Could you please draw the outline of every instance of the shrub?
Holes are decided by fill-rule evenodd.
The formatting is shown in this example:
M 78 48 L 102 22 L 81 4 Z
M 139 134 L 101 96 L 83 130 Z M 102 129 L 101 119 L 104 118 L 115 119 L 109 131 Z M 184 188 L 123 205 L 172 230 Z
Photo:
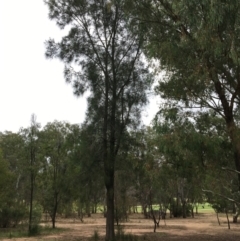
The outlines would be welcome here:
M 97 230 L 95 230 L 93 235 L 91 239 L 92 241 L 96 241 L 100 240 L 100 238 L 99 234 Z
M 28 212 L 25 206 L 15 203 L 15 205 L 1 205 L 0 210 L 0 227 L 2 228 L 6 228 L 15 227 L 22 221 L 26 220 L 27 216 L 27 212 Z
M 123 230 L 123 227 L 119 225 L 118 227 L 117 225 L 117 231 L 115 236 L 115 240 L 118 241 L 138 241 L 138 237 L 132 234 L 125 234 Z

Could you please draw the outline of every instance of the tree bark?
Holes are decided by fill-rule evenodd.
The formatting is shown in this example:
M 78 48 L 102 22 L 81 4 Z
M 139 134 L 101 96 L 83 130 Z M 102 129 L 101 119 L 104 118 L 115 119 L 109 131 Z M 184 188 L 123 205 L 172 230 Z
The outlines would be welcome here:
M 107 186 L 107 207 L 106 224 L 106 241 L 113 241 L 115 236 L 114 231 L 114 180 L 113 176 L 115 175 L 110 175 L 112 176 L 109 183 L 110 185 Z
M 56 193 L 54 199 L 55 199 L 54 204 L 52 215 L 52 227 L 54 230 L 56 221 L 56 216 L 58 205 L 58 193 Z
M 29 226 L 28 230 L 29 234 L 31 234 L 32 228 L 32 217 L 33 203 L 33 199 L 34 183 L 34 176 L 33 172 L 32 174 L 33 170 L 31 170 L 30 179 L 31 183 L 30 194 L 30 201 L 29 216 Z M 31 169 L 32 167 L 32 162 L 31 164 Z
M 220 222 L 218 214 L 218 211 L 216 211 L 217 218 L 219 226 L 220 226 Z
M 229 220 L 228 213 L 227 209 L 225 209 L 226 216 L 228 225 L 228 229 L 230 229 L 230 224 Z
M 182 203 L 182 214 L 183 218 L 186 218 L 186 203 L 185 199 Z

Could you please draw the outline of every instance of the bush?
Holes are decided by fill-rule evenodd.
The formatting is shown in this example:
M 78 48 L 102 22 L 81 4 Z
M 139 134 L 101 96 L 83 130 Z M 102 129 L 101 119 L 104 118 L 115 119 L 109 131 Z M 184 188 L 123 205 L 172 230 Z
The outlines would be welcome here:
M 97 230 L 95 230 L 93 235 L 91 239 L 93 241 L 98 241 L 100 238 L 99 234 Z
M 29 230 L 29 234 L 30 236 L 37 235 L 40 233 L 41 226 L 38 224 L 40 223 L 43 211 L 42 206 L 36 203 L 34 203 L 32 213 L 32 223 L 31 230 Z
M 15 227 L 22 221 L 26 220 L 27 218 L 27 214 L 28 212 L 25 206 L 21 205 L 16 203 L 15 205 L 2 205 L 0 208 L 0 227 L 2 228 L 6 228 Z
M 170 209 L 172 213 L 173 217 L 179 217 L 183 216 L 183 207 L 181 202 L 179 201 L 178 205 L 177 206 L 177 202 L 176 200 L 172 200 L 172 203 L 170 205 Z M 185 208 L 186 214 L 186 216 L 190 216 L 191 214 L 191 206 L 192 205 L 186 204 Z
M 29 236 L 34 236 L 40 234 L 41 228 L 42 227 L 38 224 L 33 224 L 30 231 L 29 232 Z
M 138 237 L 132 234 L 125 234 L 123 230 L 122 226 L 118 225 L 120 226 L 117 226 L 117 231 L 115 236 L 115 240 L 118 241 L 138 241 Z
M 33 224 L 39 224 L 41 220 L 43 212 L 43 209 L 41 205 L 37 203 L 34 203 L 33 205 L 32 216 Z

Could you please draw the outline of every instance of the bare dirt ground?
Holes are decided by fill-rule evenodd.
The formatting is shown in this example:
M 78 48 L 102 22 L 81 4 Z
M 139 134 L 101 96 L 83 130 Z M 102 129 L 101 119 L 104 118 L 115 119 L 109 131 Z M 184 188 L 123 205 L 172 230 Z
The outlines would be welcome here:
M 121 224 L 125 233 L 133 234 L 139 236 L 139 240 L 153 241 L 157 240 L 166 241 L 197 241 L 201 240 L 214 241 L 236 241 L 240 240 L 240 223 L 236 224 L 231 223 L 231 230 L 228 229 L 227 220 L 225 216 L 221 214 L 220 219 L 221 224 L 219 227 L 216 216 L 213 212 L 208 214 L 200 214 L 192 218 L 183 219 L 181 218 L 166 219 L 166 226 L 163 220 L 161 220 L 160 225 L 155 234 L 153 231 L 153 221 L 150 219 L 143 219 L 142 214 L 137 214 L 130 216 L 129 221 Z M 43 241 L 41 240 L 52 241 L 58 240 L 65 241 L 81 241 L 90 240 L 96 230 L 101 237 L 101 240 L 104 240 L 105 226 L 105 218 L 100 214 L 96 214 L 89 218 L 85 218 L 83 223 L 78 220 L 70 219 L 58 219 L 56 226 L 60 228 L 64 228 L 64 231 L 58 233 L 53 235 L 32 237 L 30 238 L 21 238 L 3 239 L 3 241 Z

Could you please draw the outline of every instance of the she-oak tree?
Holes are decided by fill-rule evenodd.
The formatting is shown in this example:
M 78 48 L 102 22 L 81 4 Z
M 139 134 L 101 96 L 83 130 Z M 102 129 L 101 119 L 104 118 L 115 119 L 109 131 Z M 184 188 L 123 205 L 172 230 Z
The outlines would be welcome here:
M 98 140 L 100 139 L 100 154 L 104 169 L 104 177 L 107 196 L 106 240 L 114 240 L 114 178 L 115 164 L 118 153 L 121 146 L 121 141 L 126 128 L 139 122 L 140 111 L 142 106 L 147 102 L 146 91 L 150 86 L 151 80 L 145 65 L 141 60 L 141 48 L 143 41 L 141 35 L 128 31 L 129 20 L 125 16 L 123 12 L 123 5 L 124 1 L 120 0 L 114 1 L 100 0 L 46 0 L 45 2 L 49 9 L 49 15 L 50 19 L 55 20 L 60 28 L 70 27 L 69 33 L 57 44 L 52 38 L 46 42 L 46 56 L 49 58 L 58 58 L 65 63 L 65 68 L 64 72 L 66 81 L 72 83 L 75 94 L 79 96 L 89 90 L 91 94 L 88 100 L 88 104 L 87 122 L 97 126 L 100 133 Z

